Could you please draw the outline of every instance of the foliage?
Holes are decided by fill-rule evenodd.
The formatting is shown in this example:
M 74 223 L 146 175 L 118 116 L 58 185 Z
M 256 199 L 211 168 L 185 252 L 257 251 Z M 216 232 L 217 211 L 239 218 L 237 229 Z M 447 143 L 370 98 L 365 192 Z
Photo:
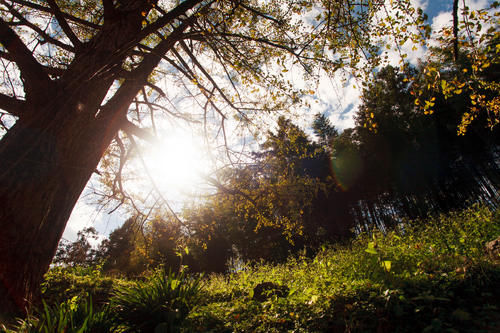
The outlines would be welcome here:
M 97 312 L 93 306 L 92 298 L 82 298 L 75 296 L 60 304 L 50 305 L 44 302 L 42 308 L 32 314 L 29 314 L 27 319 L 20 321 L 16 330 L 18 332 L 33 332 L 44 333 L 59 332 L 76 333 L 93 332 L 97 333 L 116 332 L 115 327 L 109 307 L 106 307 Z M 15 331 L 6 330 L 7 333 Z
M 218 191 L 198 207 L 187 209 L 184 213 L 184 217 L 192 231 L 188 240 L 193 248 L 205 247 L 207 251 L 217 252 L 218 259 L 211 256 L 210 260 L 221 260 L 225 264 L 231 254 L 244 260 L 261 258 L 278 261 L 283 260 L 292 252 L 307 246 L 316 245 L 329 237 L 346 235 L 350 226 L 343 225 L 340 219 L 332 222 L 331 216 L 321 215 L 328 204 L 328 195 L 334 185 L 330 177 L 327 149 L 311 141 L 303 130 L 284 117 L 279 117 L 275 131 L 269 132 L 260 152 L 253 152 L 253 158 L 247 163 L 219 173 L 219 181 L 213 181 Z M 335 129 L 327 122 L 323 127 L 333 136 Z M 197 252 L 197 261 L 203 261 L 203 253 Z M 338 229 L 332 231 L 331 224 L 338 224 Z
M 97 263 L 99 259 L 100 251 L 94 250 L 89 242 L 89 239 L 97 240 L 98 233 L 93 227 L 89 227 L 77 232 L 77 240 L 73 242 L 68 242 L 63 239 L 58 245 L 58 249 L 52 263 L 58 265 L 85 266 L 91 266 Z
M 437 97 L 434 102 L 436 112 L 431 115 L 422 114 L 414 103 L 414 83 L 410 78 L 422 76 L 422 68 L 408 68 L 403 72 L 390 66 L 381 69 L 363 88 L 362 102 L 355 116 L 355 127 L 345 131 L 332 141 L 332 163 L 335 180 L 344 191 L 358 228 L 366 230 L 376 226 L 383 230 L 387 225 L 399 223 L 403 217 L 414 218 L 465 208 L 472 202 L 479 201 L 494 205 L 499 204 L 496 192 L 499 182 L 495 153 L 497 146 L 499 130 L 483 131 L 483 123 L 475 122 L 465 136 L 456 136 L 456 128 L 467 105 L 462 96 L 446 99 Z
M 423 70 L 423 76 L 415 81 L 415 103 L 424 114 L 433 114 L 436 110 L 436 98 L 443 97 L 447 99 L 462 95 L 467 106 L 466 110 L 462 113 L 460 122 L 457 127 L 458 135 L 464 135 L 474 119 L 485 119 L 487 127 L 492 128 L 500 122 L 500 86 L 498 82 L 498 69 L 500 65 L 500 50 L 498 43 L 500 36 L 499 24 L 500 12 L 498 12 L 499 2 L 494 0 L 488 9 L 472 10 L 466 6 L 462 8 L 461 21 L 457 28 L 460 32 L 455 36 L 452 27 L 445 27 L 439 33 L 437 39 L 438 46 L 432 48 Z M 456 52 L 451 51 L 456 44 Z
M 314 133 L 319 139 L 319 144 L 324 147 L 329 147 L 333 139 L 338 136 L 338 132 L 336 128 L 332 125 L 329 119 L 323 114 L 318 113 L 314 117 L 313 121 L 312 126 Z
M 498 213 L 494 214 L 486 208 L 476 206 L 464 211 L 441 216 L 427 221 L 429 229 L 417 222 L 413 228 L 409 223 L 403 231 L 393 231 L 384 236 L 379 233 L 361 236 L 349 246 L 324 247 L 313 260 L 303 257 L 290 258 L 286 264 L 277 265 L 261 264 L 248 265 L 238 272 L 227 277 L 217 276 L 211 278 L 205 288 L 209 297 L 190 313 L 185 331 L 235 331 L 274 332 L 291 331 L 295 332 L 366 331 L 391 332 L 436 331 L 473 331 L 477 329 L 492 329 L 497 321 L 499 268 L 489 261 L 482 251 L 485 242 L 500 236 L 500 221 Z M 289 293 L 284 297 L 272 296 L 261 303 L 253 299 L 253 288 L 264 280 L 289 287 Z
M 126 286 L 131 283 L 125 280 L 104 275 L 101 266 L 81 267 L 53 267 L 46 273 L 41 287 L 42 297 L 47 304 L 59 304 L 67 301 L 73 298 L 85 299 L 88 294 L 92 297 L 94 308 L 98 308 L 107 302 L 114 289 L 120 286 Z
M 111 306 L 116 313 L 118 321 L 132 330 L 139 332 L 175 332 L 183 320 L 197 301 L 199 297 L 201 282 L 200 278 L 195 278 L 188 276 L 183 272 L 179 274 L 167 273 L 163 270 L 156 270 L 145 282 L 136 282 L 136 285 L 116 289 L 111 300 Z
M 109 307 L 97 309 L 83 297 L 71 297 L 56 305 L 47 304 L 22 324 L 20 331 L 54 332 L 64 325 L 68 332 L 243 332 L 330 332 L 334 331 L 367 332 L 462 332 L 495 331 L 500 325 L 498 316 L 500 272 L 498 262 L 492 261 L 484 252 L 484 244 L 500 236 L 500 211 L 494 212 L 482 206 L 476 205 L 468 209 L 420 221 L 406 221 L 399 229 L 390 231 L 385 235 L 376 230 L 359 236 L 349 244 L 325 246 L 312 258 L 301 255 L 290 257 L 286 263 L 276 264 L 261 262 L 247 263 L 231 274 L 210 276 L 203 281 L 182 273 L 177 275 L 158 270 L 145 279 L 119 288 L 109 300 Z M 271 291 L 267 295 L 255 297 L 258 285 L 272 285 L 278 292 Z M 53 274 L 66 274 L 60 269 Z M 77 273 L 94 274 L 88 270 Z
M 0 3 L 0 56 L 5 75 L 0 78 L 0 116 L 8 118 L 7 124 L 0 122 L 2 137 L 0 144 L 0 200 L 2 204 L 0 214 L 0 268 L 2 293 L 11 297 L 0 300 L 4 306 L 22 311 L 38 290 L 38 283 L 48 267 L 72 210 L 89 179 L 96 172 L 106 187 L 96 190 L 104 204 L 117 200 L 119 206 L 126 203 L 143 214 L 158 202 L 165 203 L 158 191 L 139 199 L 127 191 L 126 163 L 129 157 L 140 154 L 140 140 L 155 142 L 157 116 L 194 120 L 223 142 L 227 144 L 226 121 L 236 119 L 246 127 L 268 117 L 263 111 L 284 111 L 311 90 L 294 87 L 287 72 L 292 70 L 307 79 L 315 79 L 318 73 L 332 74 L 339 70 L 362 75 L 378 65 L 380 45 L 372 40 L 372 28 L 380 33 L 375 17 L 390 16 L 385 9 L 395 9 L 399 15 L 390 22 L 392 27 L 398 28 L 398 37 L 415 37 L 401 28 L 408 26 L 422 27 L 421 13 L 414 11 L 409 0 L 386 3 L 369 1 L 291 1 L 173 0 L 157 1 L 119 0 L 115 1 L 67 0 L 32 1 L 11 0 Z
M 176 332 L 184 319 L 200 297 L 201 279 L 188 276 L 184 273 L 177 274 L 167 273 L 161 269 L 154 271 L 143 281 L 128 282 L 109 278 L 113 283 L 113 292 L 105 295 L 104 304 L 98 304 L 91 294 L 95 292 L 91 285 L 74 285 L 65 291 L 61 299 L 53 297 L 45 297 L 49 293 L 61 292 L 66 285 L 64 280 L 70 272 L 59 270 L 54 271 L 46 277 L 45 289 L 50 286 L 51 290 L 45 290 L 43 303 L 41 307 L 17 325 L 17 331 L 22 332 L 104 332 Z M 76 271 L 88 280 L 95 279 L 95 271 Z M 74 296 L 75 292 L 80 292 L 83 287 L 88 293 L 83 292 Z

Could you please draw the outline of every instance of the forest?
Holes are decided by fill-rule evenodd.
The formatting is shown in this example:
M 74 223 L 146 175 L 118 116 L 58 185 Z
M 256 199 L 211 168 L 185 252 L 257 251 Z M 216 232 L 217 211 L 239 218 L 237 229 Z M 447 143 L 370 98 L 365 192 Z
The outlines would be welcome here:
M 103 261 L 105 271 L 133 276 L 142 273 L 149 267 L 160 267 L 177 272 L 183 264 L 191 271 L 225 273 L 230 260 L 283 262 L 290 255 L 309 249 L 313 255 L 322 244 L 340 242 L 376 229 L 384 233 L 404 226 L 406 221 L 429 217 L 452 211 L 466 209 L 474 203 L 481 203 L 493 209 L 498 208 L 500 177 L 499 171 L 498 129 L 484 130 L 484 120 L 478 119 L 464 136 L 456 136 L 457 127 L 448 124 L 458 124 L 465 102 L 463 97 L 436 101 L 434 115 L 426 115 L 415 110 L 413 97 L 405 75 L 390 66 L 382 69 L 363 92 L 361 105 L 355 115 L 356 126 L 339 133 L 324 115 L 316 114 L 311 124 L 314 140 L 291 121 L 283 117 L 278 119 L 276 131 L 270 131 L 260 151 L 253 152 L 251 161 L 242 167 L 225 170 L 215 192 L 203 204 L 185 208 L 182 212 L 183 224 L 167 214 L 151 220 L 142 226 L 140 216 L 132 216 L 99 245 L 99 250 L 91 250 L 87 239 L 96 233 L 90 228 L 81 232 L 77 241 L 60 245 L 54 262 L 71 266 L 80 265 L 87 266 Z M 418 75 L 417 69 L 412 69 L 412 75 Z
M 58 0 L 40 1 L 0 0 L 0 58 L 4 70 L 0 88 L 0 331 L 11 332 L 491 332 L 499 330 L 500 236 L 500 96 L 499 2 L 493 1 L 480 10 L 450 0 L 451 21 L 439 31 L 432 31 L 428 16 L 411 1 L 291 1 L 277 2 L 210 0 L 163 1 L 149 0 Z M 180 207 L 174 206 L 151 172 L 146 151 L 160 142 L 162 125 L 171 118 L 199 127 L 217 168 L 203 180 L 210 190 Z M 345 87 L 355 80 L 359 95 L 351 128 L 339 128 L 332 120 L 332 111 L 315 113 L 312 103 L 319 102 L 319 81 L 339 77 Z M 104 238 L 93 225 L 78 231 L 76 239 L 61 238 L 77 201 L 89 193 L 94 205 L 110 213 L 124 209 L 128 216 Z M 176 160 L 173 156 L 162 168 L 166 178 Z M 408 60 L 418 49 L 426 54 L 416 61 Z M 135 178 L 141 185 L 129 186 Z

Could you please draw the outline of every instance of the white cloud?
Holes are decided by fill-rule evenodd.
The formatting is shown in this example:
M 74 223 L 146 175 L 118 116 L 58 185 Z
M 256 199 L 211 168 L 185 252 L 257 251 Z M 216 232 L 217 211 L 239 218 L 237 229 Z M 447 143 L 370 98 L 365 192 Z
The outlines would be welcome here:
M 99 218 L 102 214 L 96 211 L 94 207 L 87 204 L 81 199 L 77 203 L 73 210 L 64 232 L 63 237 L 64 238 L 71 241 L 76 240 L 77 232 L 85 228 L 93 226 L 95 221 Z
M 437 15 L 433 17 L 431 26 L 432 30 L 433 37 L 435 37 L 443 28 L 452 26 L 453 22 L 452 11 L 447 11 L 445 12 L 441 12 Z M 475 0 L 471 1 L 467 1 L 466 5 L 471 11 L 474 10 L 484 9 L 488 7 L 489 0 L 480 0 L 476 1 Z M 461 14 L 463 9 L 463 2 L 459 2 L 459 7 L 458 11 L 459 15 L 459 21 L 464 20 Z M 438 42 L 434 40 L 429 43 L 432 46 L 439 46 Z M 486 30 L 487 27 L 483 27 L 483 31 Z

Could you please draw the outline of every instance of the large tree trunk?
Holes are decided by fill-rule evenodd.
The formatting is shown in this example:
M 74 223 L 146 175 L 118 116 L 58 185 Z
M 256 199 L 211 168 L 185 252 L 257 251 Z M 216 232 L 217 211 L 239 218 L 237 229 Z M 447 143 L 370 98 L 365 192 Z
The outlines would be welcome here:
M 191 15 L 173 28 L 169 35 L 155 46 L 152 51 L 144 56 L 140 64 L 132 69 L 113 96 L 102 106 L 103 100 L 114 81 L 122 76 L 122 65 L 128 54 L 146 34 L 140 34 L 144 18 L 157 1 L 128 0 L 115 7 L 112 2 L 105 2 L 104 24 L 91 40 L 76 47 L 75 56 L 61 77 L 53 81 L 47 76 L 43 80 L 44 72 L 34 58 L 25 54 L 30 51 L 22 45 L 22 41 L 4 24 L 0 27 L 10 35 L 3 39 L 19 67 L 25 86 L 26 102 L 17 122 L 0 141 L 0 320 L 2 314 L 23 312 L 36 298 L 41 280 L 49 266 L 72 210 L 85 186 L 111 141 L 126 120 L 126 113 L 131 102 L 161 59 L 161 55 L 167 53 L 183 35 L 184 30 L 196 20 L 196 15 Z M 187 0 L 159 19 L 156 29 L 166 26 L 201 2 L 200 0 Z
M 49 266 L 73 208 L 87 182 L 98 164 L 103 153 L 118 130 L 118 122 L 110 119 L 106 122 L 89 119 L 88 113 L 81 111 L 82 101 L 66 101 L 56 96 L 56 101 L 48 104 L 47 108 L 39 110 L 39 115 L 28 119 L 20 119 L 9 131 L 0 142 L 0 297 L 0 313 L 23 311 L 34 300 L 42 278 Z
M 8 317 L 7 313 L 22 313 L 36 300 L 41 280 L 50 264 L 73 208 L 104 152 L 119 129 L 130 103 L 140 87 L 159 60 L 156 56 L 145 65 L 131 83 L 125 83 L 117 96 L 112 98 L 109 106 L 100 106 L 116 77 L 127 53 L 133 46 L 131 42 L 141 29 L 144 12 L 152 6 L 149 1 L 130 1 L 128 10 L 113 10 L 105 25 L 97 35 L 80 49 L 62 77 L 56 81 L 46 81 L 49 86 L 29 85 L 38 89 L 26 90 L 26 102 L 20 118 L 0 141 L 0 316 Z

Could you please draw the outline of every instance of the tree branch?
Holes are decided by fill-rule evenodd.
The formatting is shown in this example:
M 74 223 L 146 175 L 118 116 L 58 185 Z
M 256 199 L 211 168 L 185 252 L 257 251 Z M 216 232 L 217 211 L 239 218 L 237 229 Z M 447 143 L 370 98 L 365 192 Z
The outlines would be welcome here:
M 124 116 L 133 100 L 142 87 L 147 83 L 147 79 L 149 75 L 157 66 L 161 60 L 163 55 L 173 48 L 176 42 L 182 39 L 182 34 L 185 29 L 196 21 L 196 16 L 193 15 L 187 19 L 180 25 L 164 40 L 159 43 L 149 54 L 145 56 L 139 66 L 128 74 L 129 78 L 125 81 L 117 91 L 103 107 L 98 116 L 98 119 L 105 121 L 106 117 L 117 117 Z
M 74 47 L 66 44 L 54 38 L 49 35 L 43 30 L 33 23 L 28 20 L 12 6 L 5 4 L 14 17 L 18 18 L 21 24 L 26 26 L 30 28 L 42 37 L 44 38 L 44 42 L 49 42 L 61 48 L 70 52 L 74 52 Z
M 116 9 L 115 11 L 114 5 L 112 0 L 102 0 L 102 2 L 104 10 L 104 19 L 105 21 L 110 19 L 114 17 L 115 15 Z
M 186 0 L 179 5 L 174 8 L 154 22 L 144 28 L 138 36 L 136 40 L 139 41 L 143 39 L 149 35 L 156 32 L 167 25 L 180 17 L 185 14 L 191 9 L 197 5 L 203 2 L 203 0 Z M 210 6 L 213 1 L 209 1 L 211 2 L 205 6 Z
M 244 8 L 253 13 L 256 15 L 268 20 L 272 21 L 277 24 L 281 26 L 284 22 L 262 12 L 254 8 L 244 4 L 243 2 L 239 2 L 239 5 Z
M 82 44 L 81 42 L 78 38 L 74 33 L 64 17 L 59 7 L 56 3 L 55 0 L 47 0 L 47 1 L 55 16 L 60 26 L 64 32 L 70 40 L 75 48 L 78 49 Z
M 26 87 L 28 91 L 26 93 L 35 90 L 40 91 L 46 89 L 51 82 L 49 77 L 45 72 L 42 65 L 39 64 L 33 56 L 31 52 L 24 44 L 17 34 L 7 25 L 7 23 L 0 18 L 0 42 L 8 51 L 9 56 L 17 65 L 25 82 Z
M 10 114 L 17 117 L 21 117 L 23 109 L 25 105 L 25 101 L 19 100 L 17 98 L 5 95 L 0 93 L 0 109 L 7 111 Z
M 139 157 L 145 171 L 155 191 L 160 198 L 162 202 L 166 205 L 169 211 L 171 212 L 178 223 L 185 227 L 187 227 L 186 225 L 179 217 L 175 212 L 172 207 L 159 189 L 154 179 L 151 175 L 139 148 L 133 136 L 130 136 L 129 138 L 133 146 L 139 154 Z
M 52 14 L 55 14 L 51 8 L 48 8 L 28 1 L 20 0 L 10 0 L 11 2 L 44 12 Z M 71 15 L 66 13 L 62 13 L 62 16 L 66 19 L 70 20 L 75 23 L 89 27 L 97 30 L 101 28 L 101 26 L 97 24 L 92 23 L 77 17 Z
M 159 142 L 158 141 L 158 140 L 156 136 L 155 136 L 145 129 L 139 127 L 128 120 L 125 120 L 122 125 L 121 128 L 125 132 L 140 138 L 154 144 Z
M 187 53 L 191 60 L 200 70 L 204 75 L 212 84 L 215 89 L 220 93 L 222 97 L 234 110 L 239 111 L 238 107 L 236 107 L 217 84 L 215 81 L 207 71 L 202 66 L 194 55 L 183 41 L 180 41 L 180 44 L 184 51 Z

